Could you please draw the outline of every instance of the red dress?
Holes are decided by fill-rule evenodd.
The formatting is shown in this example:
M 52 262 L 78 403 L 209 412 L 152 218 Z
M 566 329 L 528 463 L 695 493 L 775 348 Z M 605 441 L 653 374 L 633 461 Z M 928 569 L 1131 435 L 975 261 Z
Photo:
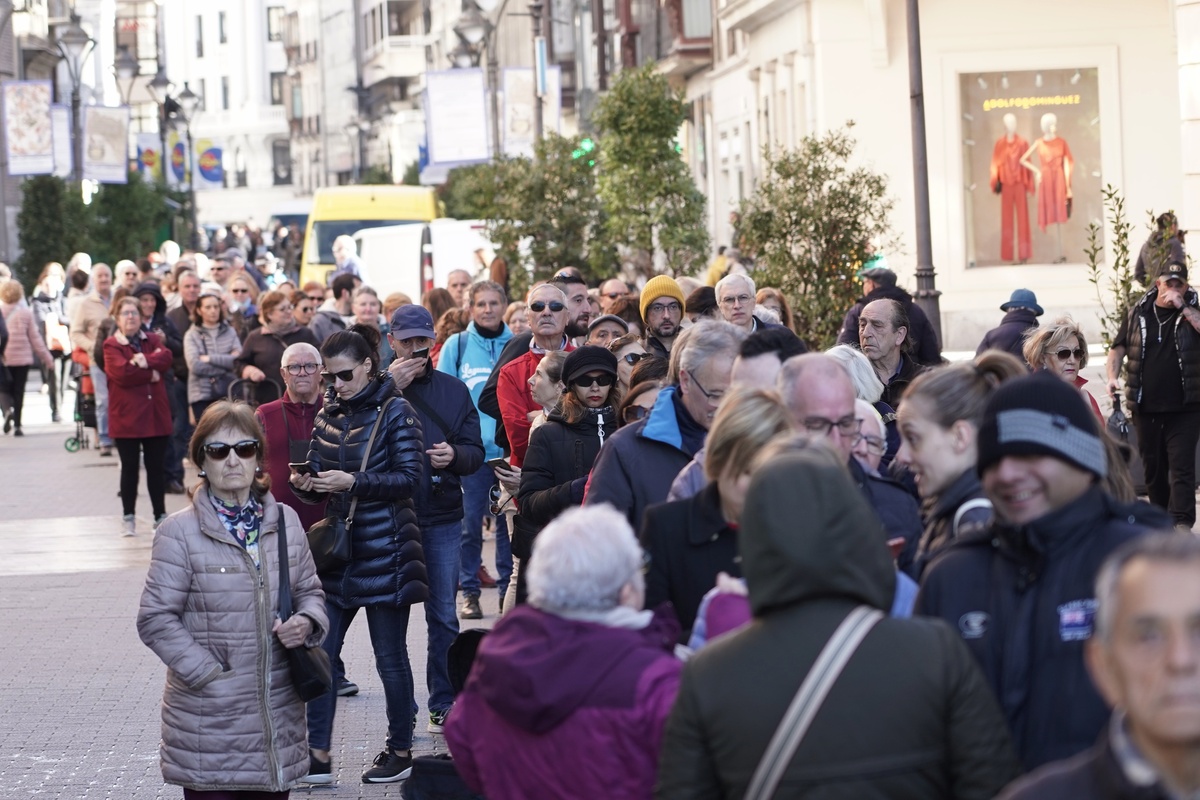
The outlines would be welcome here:
M 1032 173 L 1019 162 L 1028 148 L 1028 142 L 1015 134 L 1010 142 L 1006 136 L 1002 136 L 995 142 L 990 171 L 990 186 L 995 192 L 999 181 L 1002 207 L 1001 230 L 1001 260 L 1013 261 L 1013 222 L 1015 217 L 1019 259 L 1026 260 L 1031 257 L 1031 246 L 1027 200 L 1027 194 L 1032 191 Z
M 1068 222 L 1066 169 L 1073 167 L 1073 159 L 1068 145 L 1060 136 L 1048 141 L 1044 138 L 1038 139 L 1035 145 L 1037 151 L 1041 175 L 1041 179 L 1038 194 L 1038 225 L 1044 231 L 1049 224 L 1063 223 Z

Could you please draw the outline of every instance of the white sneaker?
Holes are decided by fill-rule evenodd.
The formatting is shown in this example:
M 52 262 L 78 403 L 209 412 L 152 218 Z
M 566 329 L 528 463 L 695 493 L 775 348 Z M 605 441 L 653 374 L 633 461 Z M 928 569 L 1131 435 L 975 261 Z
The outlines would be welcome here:
M 132 537 L 136 535 L 136 519 L 135 515 L 126 515 L 123 517 L 124 527 L 123 535 L 126 537 Z

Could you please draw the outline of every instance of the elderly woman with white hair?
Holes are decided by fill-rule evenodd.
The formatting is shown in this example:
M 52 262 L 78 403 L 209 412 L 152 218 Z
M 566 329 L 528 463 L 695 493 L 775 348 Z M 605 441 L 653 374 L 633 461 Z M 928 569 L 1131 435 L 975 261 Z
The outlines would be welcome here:
M 884 388 L 869 360 L 860 350 L 849 345 L 838 345 L 828 349 L 825 353 L 838 361 L 846 370 L 850 377 L 855 390 L 856 398 L 865 401 L 875 409 L 883 420 L 886 432 L 886 449 L 879 461 L 878 470 L 885 475 L 900 446 L 900 436 L 897 426 L 895 409 L 881 399 L 883 394 Z
M 508 612 L 482 642 L 466 684 L 448 718 L 444 732 L 458 772 L 470 789 L 493 800 L 514 800 L 532 797 L 651 798 L 665 721 L 677 694 L 682 665 L 672 653 L 680 628 L 668 606 L 653 612 L 642 610 L 644 591 L 641 551 L 624 514 L 607 505 L 568 509 L 539 533 L 528 569 L 529 602 Z

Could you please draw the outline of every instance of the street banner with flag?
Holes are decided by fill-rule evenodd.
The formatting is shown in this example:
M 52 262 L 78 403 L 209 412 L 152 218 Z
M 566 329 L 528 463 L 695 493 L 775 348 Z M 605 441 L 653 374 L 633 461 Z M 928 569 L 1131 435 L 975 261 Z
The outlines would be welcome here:
M 224 185 L 223 162 L 223 148 L 220 142 L 206 138 L 195 140 L 195 146 L 197 157 L 195 176 L 197 190 L 214 189 L 221 189 Z
M 168 186 L 184 190 L 188 189 L 188 157 L 186 140 L 176 131 L 169 131 L 167 143 L 168 147 L 166 164 L 167 168 Z
M 0 95 L 4 124 L 4 137 L 8 172 L 12 175 L 52 174 L 54 167 L 54 140 L 51 121 L 52 90 L 50 81 L 44 80 L 27 81 L 4 81 Z
M 512 157 L 522 156 L 532 158 L 534 154 L 535 134 L 535 71 L 531 68 L 516 67 L 503 69 L 502 87 L 503 105 L 501 125 L 502 151 L 505 156 Z M 551 66 L 546 69 L 546 94 L 541 100 L 543 107 L 543 133 L 561 133 L 561 67 Z
M 148 133 L 137 133 L 137 159 L 138 169 L 146 180 L 151 182 L 160 180 L 162 176 L 163 159 L 162 154 L 162 141 L 158 134 L 152 132 Z
M 86 106 L 83 110 L 83 178 L 101 183 L 120 184 L 127 183 L 129 167 L 128 150 L 130 110 L 127 106 L 116 107 Z

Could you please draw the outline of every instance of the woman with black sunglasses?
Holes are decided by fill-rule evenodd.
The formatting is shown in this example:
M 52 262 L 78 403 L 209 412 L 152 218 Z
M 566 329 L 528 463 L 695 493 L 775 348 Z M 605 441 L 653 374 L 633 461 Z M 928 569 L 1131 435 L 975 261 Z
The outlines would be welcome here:
M 605 348 L 590 345 L 578 348 L 567 355 L 561 375 L 566 386 L 557 408 L 551 411 L 546 422 L 535 430 L 531 437 L 522 470 L 514 544 L 521 552 L 529 552 L 534 538 L 540 530 L 565 509 L 582 504 L 587 478 L 604 442 L 618 428 L 615 409 L 620 405 L 620 390 L 617 384 L 617 358 Z M 524 580 L 527 564 L 523 563 L 518 571 L 517 603 L 525 602 Z
M 1088 362 L 1088 353 L 1086 340 L 1081 329 L 1070 316 L 1066 315 L 1047 325 L 1027 331 L 1023 352 L 1026 361 L 1034 371 L 1045 370 L 1078 388 L 1103 426 L 1104 418 L 1095 398 L 1083 388 L 1087 381 L 1079 375 Z
M 391 374 L 382 369 L 379 353 L 380 333 L 373 326 L 357 325 L 330 335 L 321 348 L 327 389 L 323 408 L 317 414 L 305 471 L 292 473 L 290 481 L 298 498 L 308 503 L 328 498 L 327 515 L 345 520 L 354 512 L 348 527 L 352 543 L 351 561 L 342 568 L 321 571 L 330 633 L 323 644 L 337 672 L 327 694 L 307 705 L 311 767 L 303 783 L 328 784 L 333 782 L 330 753 L 338 684 L 341 680 L 340 651 L 347 631 L 359 608 L 365 610 L 377 667 L 384 689 L 389 724 L 386 746 L 362 777 L 364 783 L 389 783 L 406 779 L 411 771 L 414 721 L 414 684 L 406 642 L 411 605 L 427 600 L 428 580 L 412 497 L 418 490 L 425 458 L 422 431 L 413 408 L 397 393 Z

